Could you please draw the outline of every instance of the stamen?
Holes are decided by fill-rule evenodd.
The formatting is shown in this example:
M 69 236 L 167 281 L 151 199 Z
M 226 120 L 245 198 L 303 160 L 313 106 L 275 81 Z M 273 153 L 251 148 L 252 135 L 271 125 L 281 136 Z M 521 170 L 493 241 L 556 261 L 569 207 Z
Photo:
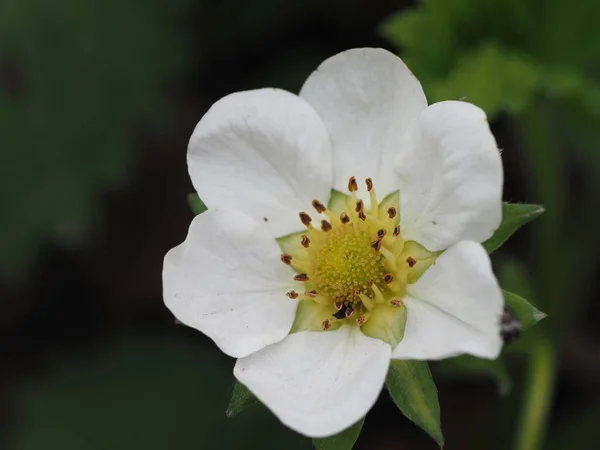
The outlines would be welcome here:
M 309 227 L 312 220 L 312 218 L 305 212 L 300 212 L 299 215 L 301 222 L 307 227 Z
M 350 306 L 348 306 L 345 311 L 345 314 L 346 318 L 350 318 L 353 314 L 354 315 L 355 310 Z
M 394 280 L 394 276 L 391 274 L 386 274 L 383 280 L 385 284 L 389 284 L 390 283 Z
M 377 234 L 378 238 L 381 239 L 386 235 L 387 231 L 387 230 L 383 228 L 379 230 L 378 229 Z
M 310 240 L 307 235 L 302 235 L 301 240 L 301 244 L 303 247 L 308 248 L 310 244 Z
M 350 220 L 349 216 L 344 212 L 343 211 L 340 215 L 340 219 L 343 224 L 345 224 L 349 222 Z
M 322 220 L 321 223 L 321 229 L 325 232 L 327 232 L 331 230 L 332 229 L 332 225 L 326 220 Z
M 403 306 L 403 303 L 401 299 L 394 299 L 390 301 L 390 303 L 392 306 L 401 307 Z
M 378 203 L 376 193 L 374 187 L 373 189 L 373 184 L 370 178 L 369 177 L 366 181 L 370 197 L 371 209 L 371 213 L 373 217 L 378 217 Z
M 396 261 L 396 257 L 394 255 L 391 251 L 384 247 L 381 247 L 380 250 L 379 250 L 384 257 L 387 263 L 389 264 L 392 271 L 396 271 L 397 265 Z
M 371 247 L 376 251 L 380 251 L 382 247 L 382 240 L 380 239 L 376 239 L 371 243 Z
M 378 286 L 374 283 L 373 283 L 371 279 L 371 284 L 370 286 L 374 293 L 376 302 L 381 303 L 384 301 L 384 298 L 382 293 Z
M 356 192 L 358 189 L 358 185 L 355 177 L 353 176 L 351 177 L 350 178 L 348 184 L 348 190 L 351 192 Z
M 286 264 L 289 265 L 291 264 L 292 260 L 292 255 L 286 254 L 285 253 L 281 255 L 281 261 Z
M 296 299 L 298 297 L 298 293 L 293 290 L 286 293 L 286 295 L 291 299 Z
M 337 311 L 339 311 L 344 307 L 343 302 L 339 301 L 338 301 L 334 303 L 334 307 L 335 307 Z
M 304 294 L 305 295 L 311 298 L 316 298 L 318 294 L 316 290 L 313 290 L 309 291 L 305 291 Z
M 363 211 L 364 205 L 364 204 L 363 200 L 360 200 L 356 202 L 356 206 L 355 211 L 358 213 L 362 211 Z
M 410 268 L 414 267 L 417 262 L 413 257 L 409 256 L 406 260 Z
M 387 212 L 390 219 L 395 217 L 397 213 L 397 211 L 395 207 L 392 207 L 388 208 Z
M 395 236 L 399 236 L 401 231 L 401 229 L 400 225 L 398 225 L 394 228 L 393 235 Z
M 362 219 L 360 220 L 364 221 L 366 220 L 366 216 L 364 212 L 362 211 L 361 210 L 358 214 L 359 219 Z
M 326 207 L 319 201 L 315 199 L 315 200 L 312 201 L 312 205 L 318 213 L 323 213 L 325 210 L 326 212 Z
M 326 320 L 322 322 L 322 330 L 325 331 L 326 331 L 331 328 L 332 325 L 329 319 L 326 319 Z
M 294 279 L 295 281 L 304 282 L 308 281 L 309 279 L 308 275 L 305 273 L 301 273 L 296 275 L 295 274 Z
M 361 314 L 356 320 L 356 324 L 360 326 L 366 322 L 367 318 L 365 314 Z
M 361 292 L 360 291 L 358 295 L 365 307 L 369 310 L 370 310 L 375 306 L 375 302 L 369 297 L 365 294 Z

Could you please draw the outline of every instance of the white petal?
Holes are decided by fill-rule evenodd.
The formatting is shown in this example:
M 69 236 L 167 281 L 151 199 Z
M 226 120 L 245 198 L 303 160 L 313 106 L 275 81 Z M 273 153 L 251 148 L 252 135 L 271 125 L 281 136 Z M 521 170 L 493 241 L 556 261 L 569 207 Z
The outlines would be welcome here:
M 237 361 L 234 371 L 236 378 L 250 389 L 285 425 L 302 434 L 312 437 L 323 437 L 337 433 L 352 425 L 366 414 L 375 402 L 383 386 L 389 365 L 391 347 L 382 341 L 364 336 L 357 327 L 344 326 L 335 331 L 294 333 L 279 343 Z
M 332 174 L 331 169 L 331 151 L 326 129 L 318 115 L 306 101 L 286 91 L 271 88 L 230 94 L 214 104 L 198 124 L 190 140 L 188 150 L 188 167 L 192 181 L 201 198 L 209 208 L 222 207 L 239 210 L 249 215 L 277 237 L 302 229 L 298 216 L 299 211 L 311 209 L 311 201 L 316 198 L 327 204 L 330 194 Z
M 346 193 L 349 176 L 356 176 L 361 182 L 369 176 L 373 179 L 377 193 L 383 196 L 397 190 L 397 176 L 393 173 L 392 164 L 402 137 L 411 121 L 428 105 L 420 83 L 399 57 L 383 49 L 362 48 L 345 51 L 324 61 L 305 83 L 299 95 L 305 99 L 316 109 L 328 129 L 333 149 L 334 188 Z
M 194 218 L 185 242 L 169 251 L 165 257 L 163 269 L 163 293 L 165 303 L 179 321 L 202 332 L 214 340 L 221 350 L 230 356 L 242 357 L 283 339 L 289 331 L 294 319 L 297 303 L 284 294 L 293 284 L 294 272 L 280 261 L 280 251 L 276 242 L 266 230 L 242 213 L 224 210 L 210 210 Z
M 415 284 L 408 285 L 408 294 L 404 301 L 407 308 L 407 320 L 404 337 L 393 353 L 394 359 L 440 359 L 466 353 L 485 358 L 497 358 L 502 345 L 500 334 L 500 321 L 503 308 L 503 297 L 495 277 L 492 272 L 489 257 L 481 245 L 470 241 L 461 241 L 443 253 Z
M 411 126 L 396 161 L 400 177 L 401 209 L 401 222 L 403 239 L 416 241 L 431 251 L 442 250 L 461 240 L 483 241 L 490 237 L 500 224 L 502 211 L 501 199 L 502 195 L 503 175 L 501 157 L 484 112 L 472 104 L 458 101 L 436 103 L 427 108 Z

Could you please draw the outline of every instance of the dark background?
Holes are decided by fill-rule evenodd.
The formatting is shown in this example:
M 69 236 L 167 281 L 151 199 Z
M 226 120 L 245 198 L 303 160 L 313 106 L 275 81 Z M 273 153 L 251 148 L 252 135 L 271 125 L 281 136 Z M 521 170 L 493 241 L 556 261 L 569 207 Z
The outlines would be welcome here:
M 186 145 L 196 123 L 214 101 L 231 92 L 270 85 L 297 92 L 305 78 L 325 58 L 351 47 L 380 46 L 399 52 L 420 79 L 431 102 L 463 97 L 487 110 L 505 162 L 505 200 L 544 204 L 547 213 L 520 232 L 492 258 L 503 286 L 527 297 L 550 316 L 507 350 L 497 364 L 480 366 L 468 360 L 432 364 L 441 402 L 442 424 L 448 449 L 596 449 L 600 435 L 600 310 L 597 278 L 600 189 L 600 12 L 594 0 L 483 0 L 406 2 L 382 1 L 171 0 L 0 0 L 0 358 L 0 447 L 13 450 L 128 449 L 310 449 L 310 441 L 284 428 L 260 405 L 228 420 L 224 415 L 231 389 L 233 360 L 219 353 L 208 339 L 196 331 L 175 325 L 161 298 L 161 265 L 165 252 L 183 240 L 192 216 L 185 199 L 192 189 L 186 170 Z M 384 392 L 367 420 L 356 449 L 434 449 L 437 445 L 398 411 Z

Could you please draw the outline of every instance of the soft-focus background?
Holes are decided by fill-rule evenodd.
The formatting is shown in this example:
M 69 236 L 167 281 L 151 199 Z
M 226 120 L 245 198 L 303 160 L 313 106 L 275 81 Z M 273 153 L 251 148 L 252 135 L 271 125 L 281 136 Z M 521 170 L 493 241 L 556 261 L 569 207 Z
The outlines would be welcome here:
M 504 158 L 506 177 L 505 200 L 545 204 L 546 214 L 520 231 L 493 259 L 503 285 L 531 300 L 550 316 L 504 352 L 502 362 L 484 366 L 466 358 L 432 365 L 442 407 L 442 424 L 449 450 L 598 449 L 600 433 L 600 306 L 596 266 L 600 245 L 600 4 L 595 0 L 429 0 L 420 2 L 349 0 L 320 1 L 234 0 L 0 0 L 0 447 L 12 450 L 147 449 L 310 449 L 311 442 L 284 428 L 260 405 L 228 420 L 224 414 L 231 388 L 233 360 L 223 355 L 199 332 L 176 325 L 161 300 L 161 268 L 164 252 L 184 239 L 192 215 L 185 200 L 192 187 L 186 171 L 186 143 L 196 123 L 213 101 L 230 92 L 266 86 L 282 87 L 297 92 L 306 76 L 325 58 L 353 46 L 382 46 L 398 52 L 421 80 L 430 101 L 463 98 L 486 109 Z M 399 413 L 384 392 L 368 419 L 356 449 L 436 449 L 436 443 Z

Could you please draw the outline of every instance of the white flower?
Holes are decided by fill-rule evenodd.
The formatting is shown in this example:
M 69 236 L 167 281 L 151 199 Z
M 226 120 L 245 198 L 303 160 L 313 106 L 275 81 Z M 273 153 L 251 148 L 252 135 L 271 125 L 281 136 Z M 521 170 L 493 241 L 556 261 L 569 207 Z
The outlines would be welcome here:
M 383 387 L 390 359 L 439 359 L 465 353 L 495 359 L 501 348 L 499 324 L 504 300 L 481 242 L 491 236 L 501 221 L 502 163 L 483 111 L 467 102 L 449 101 L 428 106 L 419 82 L 399 58 L 381 49 L 353 49 L 326 60 L 306 81 L 299 96 L 273 88 L 231 94 L 215 103 L 194 130 L 188 149 L 188 166 L 194 186 L 209 210 L 193 219 L 186 241 L 166 254 L 163 275 L 165 303 L 180 321 L 205 333 L 227 354 L 239 358 L 233 373 L 287 426 L 307 436 L 320 437 L 336 434 L 366 415 Z M 356 180 L 366 180 L 367 189 L 359 189 Z

